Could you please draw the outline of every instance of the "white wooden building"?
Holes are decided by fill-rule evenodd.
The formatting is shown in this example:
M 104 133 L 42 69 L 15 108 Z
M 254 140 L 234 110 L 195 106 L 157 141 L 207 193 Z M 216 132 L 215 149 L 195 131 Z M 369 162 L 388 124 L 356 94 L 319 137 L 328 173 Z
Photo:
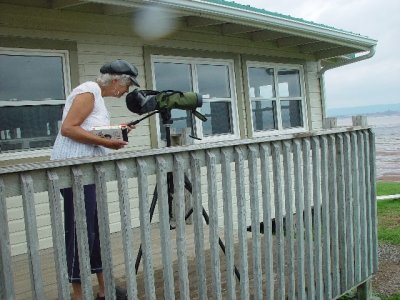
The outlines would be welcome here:
M 4 292 L 0 296 L 18 295 L 18 290 L 11 289 L 7 271 L 7 262 L 13 257 L 55 246 L 54 222 L 51 218 L 52 198 L 46 175 L 59 172 L 61 187 L 76 185 L 77 168 L 83 168 L 83 183 L 98 182 L 93 166 L 101 162 L 105 164 L 107 188 L 104 195 L 108 204 L 107 225 L 110 233 L 120 232 L 125 226 L 147 228 L 143 215 L 148 207 L 142 208 L 140 199 L 152 196 L 141 194 L 141 158 L 149 165 L 148 191 L 160 186 L 159 159 L 167 161 L 165 169 L 172 171 L 180 160 L 186 169 L 192 168 L 192 180 L 203 186 L 205 198 L 200 199 L 210 214 L 214 237 L 218 230 L 227 226 L 239 232 L 239 242 L 245 239 L 243 228 L 275 216 L 278 241 L 283 241 L 283 219 L 289 209 L 308 211 L 315 204 L 318 193 L 327 194 L 338 222 L 334 227 L 332 245 L 337 245 L 337 254 L 333 248 L 332 275 L 328 285 L 322 278 L 312 292 L 324 299 L 333 298 L 365 281 L 376 271 L 375 193 L 373 132 L 363 123 L 355 119 L 355 127 L 344 129 L 327 129 L 323 80 L 325 71 L 373 57 L 377 41 L 361 35 L 296 18 L 221 0 L 163 0 L 155 1 L 121 0 L 0 0 L 0 187 L 3 217 L 1 234 L 11 246 L 2 242 L 0 286 Z M 174 132 L 180 132 L 194 121 L 195 133 L 202 140 L 192 140 L 194 145 L 166 149 L 164 128 L 156 115 L 140 123 L 130 135 L 129 146 L 104 158 L 54 162 L 48 162 L 52 144 L 59 129 L 62 109 L 66 97 L 72 88 L 85 81 L 95 79 L 102 64 L 120 58 L 135 65 L 139 71 L 138 79 L 142 89 L 192 91 L 204 95 L 201 111 L 209 119 L 204 124 L 183 110 L 172 110 Z M 342 276 L 341 247 L 342 237 L 356 249 L 346 256 L 358 260 L 354 251 L 366 251 L 365 262 L 370 267 L 352 271 L 349 279 Z M 350 210 L 359 212 L 357 221 L 369 226 L 367 231 L 357 231 L 365 245 L 358 249 L 351 230 L 341 227 L 346 220 L 339 210 L 356 198 L 363 199 Z M 114 125 L 140 118 L 127 110 L 124 99 L 106 99 Z M 119 162 L 131 167 L 124 176 L 129 177 L 129 224 L 122 218 L 121 191 L 125 191 L 120 176 L 123 169 Z M 285 287 L 284 254 L 278 251 L 279 297 L 290 296 L 291 287 Z M 249 292 L 246 286 L 246 265 L 241 265 L 240 295 L 246 298 Z M 234 199 L 233 220 L 227 217 L 223 199 L 228 194 Z M 267 181 L 272 184 L 270 210 L 263 208 Z M 305 226 L 305 233 L 318 227 L 299 217 L 296 224 Z M 231 173 L 224 159 L 234 164 L 235 175 L 227 184 L 223 179 Z M 34 215 L 29 216 L 25 202 L 34 194 Z M 310 282 L 305 289 L 300 275 L 299 298 L 310 292 Z M 37 286 L 31 290 L 35 298 L 43 296 L 43 288 Z M 193 153 L 200 153 L 199 175 L 193 161 Z M 127 284 L 135 296 L 134 279 L 127 275 Z M 152 284 L 145 287 L 148 300 L 153 298 Z M 212 188 L 210 173 L 216 175 L 218 187 Z M 259 243 L 255 237 L 253 255 L 258 256 Z M 186 292 L 187 276 L 183 275 L 181 292 Z M 164 227 L 162 214 L 156 211 L 156 220 Z M 260 283 L 256 283 L 253 295 L 260 296 Z M 232 150 L 232 156 L 226 158 L 222 148 Z M 310 251 L 303 251 L 300 243 L 299 255 L 312 255 Z M 148 238 L 145 229 L 141 229 L 143 244 Z M 212 296 L 219 298 L 222 290 L 216 288 Z M 290 194 L 296 195 L 292 202 L 284 205 Z M 242 192 L 245 210 L 238 204 Z M 311 267 L 303 275 L 310 281 Z M 255 267 L 254 279 L 262 272 Z M 165 293 L 171 293 L 171 286 L 165 286 Z M 32 225 L 36 234 L 26 230 Z M 269 158 L 263 163 L 262 152 Z M 269 173 L 270 179 L 266 181 L 264 172 Z M 86 282 L 85 290 L 88 294 L 90 289 Z M 357 148 L 363 155 L 357 158 Z M 242 158 L 238 150 L 244 148 Z M 208 202 L 214 195 L 216 202 Z M 242 184 L 238 175 L 244 175 Z M 323 170 L 324 162 L 330 166 Z M 265 169 L 271 161 L 271 169 Z M 163 279 L 168 284 L 172 279 Z M 59 286 L 60 293 L 66 292 Z

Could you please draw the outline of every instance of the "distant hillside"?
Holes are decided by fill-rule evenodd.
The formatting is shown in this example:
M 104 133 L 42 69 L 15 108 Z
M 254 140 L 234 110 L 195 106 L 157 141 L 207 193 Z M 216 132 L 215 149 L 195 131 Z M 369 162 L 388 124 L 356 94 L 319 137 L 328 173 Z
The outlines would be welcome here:
M 396 104 L 386 104 L 376 105 L 364 106 L 352 107 L 334 108 L 328 109 L 327 113 L 329 117 L 346 116 L 351 116 L 363 114 L 364 115 L 383 115 L 400 114 L 400 103 Z

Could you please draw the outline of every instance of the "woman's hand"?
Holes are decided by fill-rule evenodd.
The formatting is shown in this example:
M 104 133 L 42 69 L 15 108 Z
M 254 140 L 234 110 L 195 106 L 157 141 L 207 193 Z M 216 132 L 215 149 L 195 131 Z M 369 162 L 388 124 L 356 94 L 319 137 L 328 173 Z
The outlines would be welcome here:
M 129 132 L 133 129 L 137 127 L 134 125 L 127 125 L 130 123 L 123 123 L 119 125 L 123 128 L 127 128 L 129 134 Z
M 114 150 L 118 150 L 122 148 L 128 144 L 128 142 L 122 140 L 112 139 L 103 139 L 104 141 L 105 142 L 101 145 L 107 148 L 114 149 Z

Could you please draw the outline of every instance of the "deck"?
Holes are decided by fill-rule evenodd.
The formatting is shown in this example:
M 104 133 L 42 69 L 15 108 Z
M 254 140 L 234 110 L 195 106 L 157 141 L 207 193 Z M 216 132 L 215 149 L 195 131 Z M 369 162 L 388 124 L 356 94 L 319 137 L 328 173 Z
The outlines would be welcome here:
M 28 268 L 27 254 L 13 257 L 13 266 L 15 271 L 14 278 L 16 294 L 16 299 L 24 300 L 32 299 L 31 286 Z M 49 248 L 40 251 L 41 264 L 44 284 L 45 295 L 46 299 L 58 299 L 55 266 L 53 253 L 53 249 Z M 163 299 L 163 274 L 161 257 L 160 232 L 158 228 L 158 224 L 152 224 L 152 239 L 153 261 L 154 274 L 157 299 Z M 194 235 L 193 225 L 188 225 L 185 227 L 187 238 L 187 251 L 188 267 L 190 290 L 190 299 L 198 299 L 198 292 L 195 256 Z M 112 250 L 115 280 L 117 285 L 122 287 L 126 287 L 125 278 L 124 256 L 122 248 L 121 235 L 115 232 L 112 236 Z M 208 227 L 204 226 L 206 269 L 208 270 L 207 279 L 208 292 L 209 298 L 212 298 L 212 286 L 210 268 L 211 261 L 208 237 Z M 176 244 L 172 242 L 173 263 L 176 299 L 179 299 L 179 279 L 177 257 Z M 141 263 L 138 271 L 137 278 L 138 295 L 139 299 L 145 299 L 145 292 L 143 271 L 142 269 L 143 263 Z M 226 299 L 225 257 L 222 251 L 220 250 L 222 295 Z M 252 234 L 248 232 L 248 250 L 249 276 L 250 294 L 252 289 L 253 276 L 251 271 L 252 267 L 251 244 L 251 238 Z M 136 256 L 139 246 L 140 238 L 140 233 L 139 229 L 134 229 L 134 256 Z M 93 294 L 96 295 L 97 291 L 97 279 L 93 274 Z M 176 235 L 176 230 L 171 230 L 170 235 L 171 241 L 175 241 Z M 240 300 L 240 287 L 238 279 L 236 285 L 237 296 Z M 221 229 L 221 239 L 223 233 Z

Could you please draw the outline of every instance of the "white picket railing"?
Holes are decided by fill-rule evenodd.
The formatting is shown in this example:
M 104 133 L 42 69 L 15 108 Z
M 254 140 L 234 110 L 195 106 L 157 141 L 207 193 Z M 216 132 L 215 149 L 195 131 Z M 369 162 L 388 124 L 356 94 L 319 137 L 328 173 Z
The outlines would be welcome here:
M 10 197 L 22 195 L 29 269 L 26 276 L 30 276 L 32 299 L 45 299 L 45 279 L 42 273 L 35 208 L 35 193 L 48 191 L 58 295 L 59 299 L 70 299 L 70 288 L 67 279 L 60 188 L 73 187 L 82 284 L 85 299 L 93 299 L 93 293 L 84 209 L 83 188 L 86 184 L 96 184 L 103 265 L 108 299 L 116 299 L 113 293 L 115 276 L 109 218 L 107 182 L 117 181 L 118 190 L 124 275 L 129 299 L 139 299 L 135 261 L 138 251 L 132 247 L 133 239 L 130 180 L 137 179 L 139 205 L 140 241 L 143 254 L 143 279 L 146 298 L 189 299 L 195 287 L 198 299 L 250 299 L 328 299 L 332 299 L 355 287 L 365 287 L 372 274 L 377 271 L 377 235 L 375 181 L 375 156 L 374 133 L 367 127 L 341 128 L 297 135 L 152 150 L 144 152 L 126 152 L 102 157 L 19 165 L 0 169 L 0 299 L 18 299 L 18 291 L 14 287 L 16 282 L 13 259 L 11 255 L 6 200 Z M 155 281 L 153 238 L 149 212 L 152 196 L 147 186 L 155 175 L 160 250 L 163 278 L 161 282 Z M 176 228 L 176 243 L 171 238 L 168 199 L 167 175 L 171 171 L 173 175 Z M 193 226 L 185 223 L 185 189 L 190 190 L 193 206 Z M 188 226 L 194 233 L 194 255 L 190 256 L 187 248 L 193 243 L 188 237 Z M 195 261 L 196 276 L 189 274 L 190 259 Z M 191 183 L 189 187 L 184 175 L 190 172 Z M 206 267 L 206 251 L 212 262 Z M 226 252 L 221 260 L 221 242 Z M 176 262 L 178 275 L 173 274 Z M 171 253 L 174 246 L 177 253 Z M 261 221 L 264 227 L 259 230 Z

